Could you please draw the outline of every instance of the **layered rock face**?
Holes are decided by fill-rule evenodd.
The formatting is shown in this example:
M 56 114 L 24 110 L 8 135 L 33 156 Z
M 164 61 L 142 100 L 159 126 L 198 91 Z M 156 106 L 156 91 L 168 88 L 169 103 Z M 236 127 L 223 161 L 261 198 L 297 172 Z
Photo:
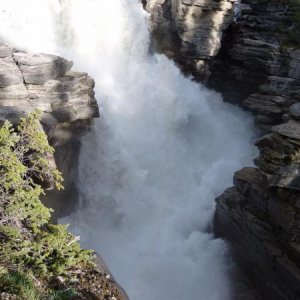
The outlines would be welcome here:
M 287 1 L 245 1 L 239 21 L 230 30 L 231 38 L 227 43 L 227 49 L 218 57 L 226 62 L 222 67 L 217 61 L 214 74 L 211 79 L 212 84 L 218 87 L 228 97 L 234 97 L 256 115 L 256 123 L 264 134 L 256 143 L 260 151 L 259 157 L 255 161 L 256 167 L 247 167 L 235 173 L 234 186 L 229 188 L 217 200 L 215 223 L 216 232 L 230 241 L 238 261 L 252 278 L 258 288 L 262 291 L 263 299 L 285 299 L 289 300 L 300 299 L 300 163 L 300 125 L 299 121 L 300 79 L 299 73 L 300 65 L 300 52 L 297 45 L 289 42 L 289 30 L 295 30 L 293 19 L 294 7 Z M 239 87 L 237 92 L 229 92 L 235 88 Z M 227 84 L 228 89 L 220 87 Z
M 58 56 L 42 54 L 33 54 L 20 51 L 8 45 L 1 43 L 0 46 L 0 119 L 9 119 L 13 121 L 23 114 L 39 108 L 43 113 L 43 117 L 42 122 L 46 127 L 51 138 L 59 138 L 60 134 L 61 124 L 68 123 L 79 124 L 99 116 L 98 106 L 94 96 L 94 80 L 84 73 L 70 71 L 72 63 Z
M 299 82 L 300 76 L 300 50 L 291 42 L 290 33 L 296 30 L 292 20 L 296 9 L 289 1 L 262 1 L 248 0 L 239 5 L 239 18 L 226 32 L 223 47 L 212 67 L 212 75 L 209 82 L 210 86 L 223 93 L 226 101 L 237 102 L 256 114 L 256 123 L 261 130 L 265 132 L 270 131 L 271 127 L 285 121 L 290 106 L 300 100 L 299 96 L 300 86 Z
M 233 4 L 234 0 L 223 0 L 219 1 L 209 0 L 144 0 L 143 2 L 146 9 L 150 14 L 151 18 L 151 27 L 157 49 L 171 57 L 186 71 L 192 74 L 199 79 L 206 79 L 210 73 L 209 66 L 212 58 L 216 56 L 221 46 L 221 39 L 223 31 L 230 25 L 233 20 Z
M 300 299 L 300 293 L 300 178 L 299 174 L 300 142 L 300 123 L 293 121 L 273 127 L 272 132 L 259 140 L 257 144 L 260 150 L 260 155 L 256 161 L 258 168 L 248 167 L 236 172 L 234 178 L 234 186 L 229 188 L 217 200 L 217 206 L 215 220 L 215 228 L 217 233 L 230 241 L 238 261 L 252 278 L 258 288 L 262 291 L 263 299 Z
M 0 121 L 7 119 L 13 122 L 17 121 L 23 115 L 37 109 L 42 110 L 42 124 L 49 137 L 50 142 L 56 149 L 56 162 L 65 179 L 65 192 L 48 192 L 45 203 L 54 208 L 57 217 L 67 214 L 76 204 L 76 189 L 77 163 L 80 146 L 79 133 L 88 129 L 92 123 L 93 118 L 99 116 L 99 111 L 94 95 L 94 80 L 85 73 L 71 71 L 72 63 L 58 56 L 42 54 L 33 54 L 18 50 L 9 45 L 0 43 Z

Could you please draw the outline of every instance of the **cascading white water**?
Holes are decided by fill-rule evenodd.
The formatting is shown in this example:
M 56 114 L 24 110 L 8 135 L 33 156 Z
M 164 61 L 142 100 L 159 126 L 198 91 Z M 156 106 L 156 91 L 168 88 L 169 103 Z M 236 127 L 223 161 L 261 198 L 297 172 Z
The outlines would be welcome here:
M 228 104 L 223 103 L 220 96 L 183 76 L 173 62 L 161 55 L 148 55 L 149 35 L 147 27 L 147 15 L 137 0 L 0 0 L 0 37 L 34 51 L 58 53 L 74 60 L 77 69 L 89 72 L 96 79 L 96 91 L 103 117 L 96 122 L 94 131 L 85 137 L 80 162 L 80 182 L 81 206 L 76 213 L 67 219 L 73 230 L 81 235 L 84 246 L 98 250 L 103 256 L 116 278 L 124 287 L 132 300 L 181 300 L 185 299 L 210 300 L 226 300 L 231 298 L 226 247 L 223 241 L 215 239 L 207 230 L 211 224 L 215 205 L 214 198 L 232 183 L 232 173 L 242 166 L 250 163 L 255 151 L 251 143 L 253 133 L 252 121 L 247 114 Z

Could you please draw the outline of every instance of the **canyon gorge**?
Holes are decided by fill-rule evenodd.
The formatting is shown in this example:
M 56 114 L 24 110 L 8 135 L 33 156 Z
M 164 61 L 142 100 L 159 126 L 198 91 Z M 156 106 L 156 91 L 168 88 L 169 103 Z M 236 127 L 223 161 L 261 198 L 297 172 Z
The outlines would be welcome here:
M 53 222 L 70 223 L 70 230 L 81 237 L 81 246 L 99 251 L 98 267 L 111 281 L 113 289 L 117 289 L 120 299 L 144 300 L 165 299 L 250 300 L 254 299 L 295 300 L 300 298 L 300 248 L 299 240 L 300 182 L 299 178 L 300 123 L 300 6 L 297 1 L 279 0 L 245 0 L 239 1 L 219 0 L 111 0 L 107 2 L 88 0 L 27 0 L 0 0 L 0 121 L 9 120 L 14 123 L 22 116 L 39 108 L 42 112 L 41 124 L 56 151 L 53 159 L 65 178 L 65 191 L 48 191 L 43 200 L 47 206 L 54 208 Z

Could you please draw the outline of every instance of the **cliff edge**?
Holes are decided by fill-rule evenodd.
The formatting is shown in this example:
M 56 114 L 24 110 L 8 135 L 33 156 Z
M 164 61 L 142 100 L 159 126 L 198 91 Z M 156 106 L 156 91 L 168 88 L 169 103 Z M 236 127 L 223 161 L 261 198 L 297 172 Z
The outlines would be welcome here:
M 50 191 L 44 199 L 47 204 L 55 210 L 55 218 L 65 216 L 73 210 L 77 202 L 77 189 L 76 185 L 77 175 L 77 164 L 80 148 L 80 134 L 89 129 L 93 122 L 93 118 L 99 117 L 99 109 L 94 94 L 94 80 L 85 73 L 71 71 L 72 62 L 54 55 L 28 53 L 11 45 L 0 43 L 0 121 L 8 120 L 14 123 L 21 117 L 37 109 L 43 111 L 41 122 L 51 145 L 55 147 L 55 160 L 65 179 L 65 190 L 61 192 Z
M 217 233 L 229 240 L 237 260 L 261 292 L 264 299 L 282 299 L 291 300 L 300 298 L 300 212 L 299 207 L 300 175 L 299 171 L 300 137 L 299 107 L 300 93 L 300 45 L 297 36 L 300 32 L 298 14 L 300 6 L 298 2 L 286 1 L 242 1 L 240 17 L 227 34 L 231 36 L 221 56 L 225 61 L 223 66 L 217 63 L 215 76 L 211 78 L 212 85 L 217 86 L 228 97 L 232 96 L 246 108 L 252 111 L 256 117 L 256 124 L 264 135 L 255 142 L 261 153 L 255 160 L 256 167 L 247 167 L 234 174 L 234 186 L 229 188 L 218 198 L 215 219 L 215 229 Z M 239 87 L 238 91 L 231 92 L 235 87 Z

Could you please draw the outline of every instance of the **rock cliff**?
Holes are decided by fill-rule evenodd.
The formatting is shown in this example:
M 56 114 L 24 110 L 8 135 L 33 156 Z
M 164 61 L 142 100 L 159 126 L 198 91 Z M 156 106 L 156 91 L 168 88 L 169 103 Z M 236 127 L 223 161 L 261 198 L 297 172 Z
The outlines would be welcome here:
M 262 294 L 263 299 L 300 299 L 300 277 L 299 202 L 300 178 L 299 167 L 300 139 L 299 107 L 300 93 L 300 57 L 299 44 L 290 36 L 290 31 L 297 32 L 297 21 L 294 17 L 299 7 L 290 1 L 242 1 L 240 16 L 236 23 L 231 26 L 227 32 L 226 48 L 222 50 L 214 63 L 210 84 L 221 91 L 225 96 L 239 102 L 256 115 L 256 123 L 263 135 L 256 143 L 260 151 L 259 157 L 255 159 L 256 168 L 248 166 L 234 174 L 234 186 L 229 188 L 217 200 L 215 223 L 216 232 L 230 241 L 238 262 L 252 279 Z
M 300 37 L 300 5 L 298 0 L 244 0 L 234 4 L 230 1 L 164 0 L 149 0 L 144 2 L 145 7 L 151 14 L 150 21 L 154 37 L 154 44 L 160 51 L 172 58 L 187 72 L 210 87 L 222 93 L 225 100 L 239 104 L 254 113 L 256 124 L 262 135 L 256 144 L 260 151 L 260 155 L 255 161 L 256 167 L 247 167 L 237 172 L 234 177 L 234 186 L 229 188 L 218 198 L 215 219 L 215 229 L 217 234 L 229 240 L 238 263 L 250 278 L 264 299 L 282 299 L 291 300 L 300 299 L 300 193 Z
M 49 138 L 50 143 L 56 148 L 56 162 L 65 179 L 65 190 L 61 192 L 49 192 L 46 197 L 45 202 L 54 209 L 56 217 L 68 214 L 76 204 L 76 191 L 77 163 L 80 146 L 79 136 L 81 132 L 89 129 L 94 117 L 99 117 L 99 112 L 97 103 L 94 97 L 94 80 L 85 73 L 71 71 L 72 63 L 60 57 L 46 54 L 34 54 L 19 50 L 10 45 L 0 43 L 0 121 L 7 119 L 13 122 L 23 115 L 37 109 L 42 110 L 42 124 Z
M 299 177 L 300 123 L 293 121 L 279 125 L 274 126 L 271 133 L 261 138 L 257 143 L 260 150 L 260 156 L 255 160 L 258 168 L 247 167 L 235 173 L 234 178 L 234 186 L 229 188 L 217 200 L 217 206 L 215 218 L 215 228 L 217 233 L 230 241 L 235 255 L 239 262 L 250 276 L 258 288 L 262 291 L 263 299 L 300 299 L 300 251 L 299 194 L 300 182 Z
M 197 78 L 203 80 L 209 76 L 210 72 L 210 65 L 212 58 L 217 55 L 221 46 L 221 40 L 224 30 L 232 23 L 234 15 L 233 4 L 234 0 L 223 0 L 219 1 L 207 0 L 144 0 L 143 2 L 146 9 L 150 14 L 151 25 L 151 29 L 153 33 L 154 43 L 157 50 L 166 54 L 177 62 L 185 72 L 191 73 Z
M 292 5 L 289 1 L 256 1 L 243 1 L 239 8 L 239 19 L 224 33 L 223 47 L 213 63 L 211 69 L 212 75 L 209 81 L 209 85 L 223 93 L 225 100 L 239 103 L 256 114 L 256 124 L 264 133 L 270 131 L 271 127 L 285 121 L 291 105 L 299 101 L 300 57 L 299 42 L 293 39 L 290 32 L 298 32 L 297 28 L 293 19 L 295 12 L 300 7 Z

